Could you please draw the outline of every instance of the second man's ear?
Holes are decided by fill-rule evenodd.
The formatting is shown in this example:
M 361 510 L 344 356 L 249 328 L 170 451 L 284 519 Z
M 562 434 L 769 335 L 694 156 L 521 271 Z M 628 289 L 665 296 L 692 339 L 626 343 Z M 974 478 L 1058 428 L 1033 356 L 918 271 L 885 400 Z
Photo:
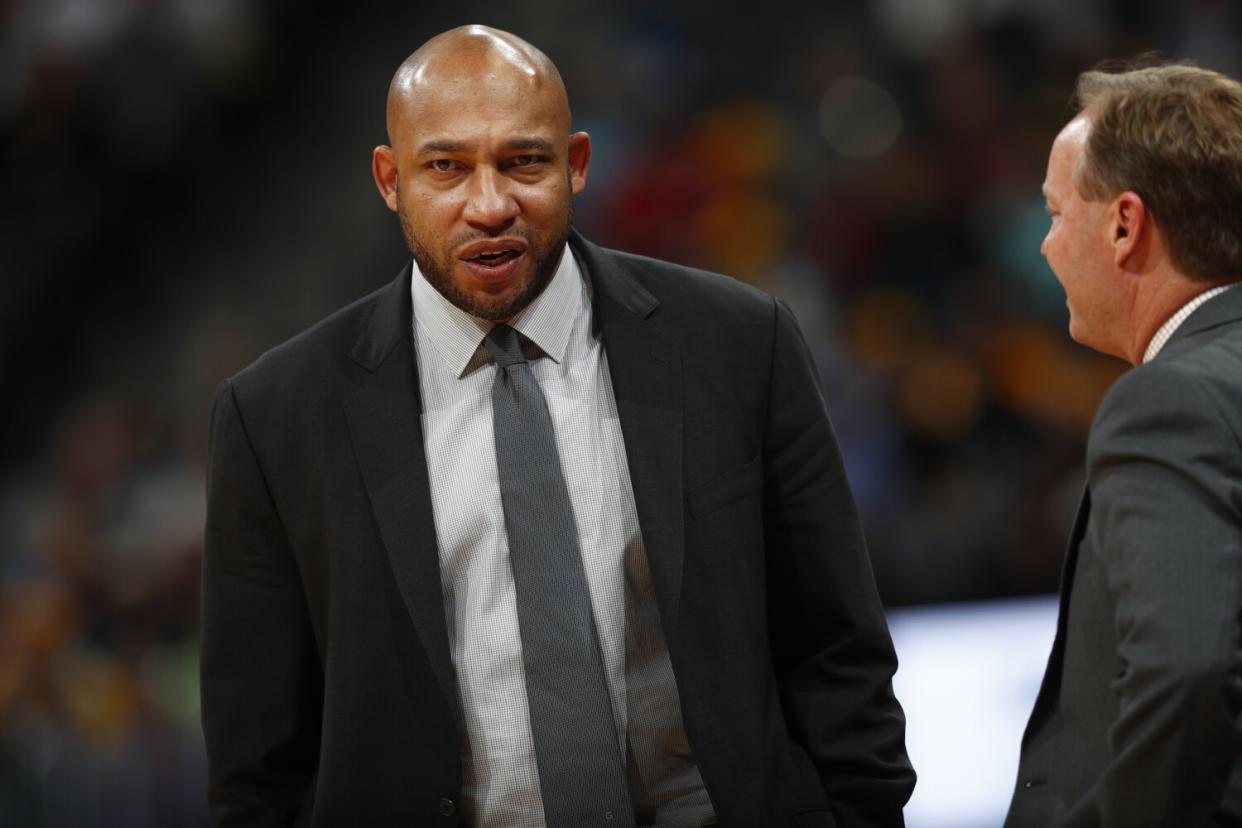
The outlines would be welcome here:
M 397 197 L 397 190 L 399 179 L 395 157 L 392 148 L 386 145 L 380 145 L 373 150 L 372 171 L 377 188 L 389 209 L 394 212 L 398 212 Z
M 591 156 L 591 142 L 588 133 L 579 131 L 569 135 L 568 156 L 571 190 L 574 195 L 581 193 L 586 185 Z
M 1124 267 L 1137 250 L 1147 227 L 1147 215 L 1145 206 L 1140 196 L 1132 191 L 1125 191 L 1117 196 L 1112 203 L 1110 221 L 1110 242 L 1113 246 L 1115 263 L 1119 267 Z

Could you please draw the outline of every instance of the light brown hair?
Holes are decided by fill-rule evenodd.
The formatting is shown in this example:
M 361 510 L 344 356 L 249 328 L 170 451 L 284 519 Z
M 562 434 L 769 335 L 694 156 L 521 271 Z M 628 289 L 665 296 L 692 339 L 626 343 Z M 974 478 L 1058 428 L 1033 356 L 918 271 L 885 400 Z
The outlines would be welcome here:
M 1076 173 L 1076 184 L 1085 199 L 1107 200 L 1126 190 L 1137 193 L 1165 237 L 1172 262 L 1185 276 L 1208 281 L 1242 280 L 1242 84 L 1223 75 L 1188 64 L 1174 64 L 1118 71 L 1088 71 L 1079 76 L 1075 96 L 1078 109 L 1092 119 L 1086 148 Z

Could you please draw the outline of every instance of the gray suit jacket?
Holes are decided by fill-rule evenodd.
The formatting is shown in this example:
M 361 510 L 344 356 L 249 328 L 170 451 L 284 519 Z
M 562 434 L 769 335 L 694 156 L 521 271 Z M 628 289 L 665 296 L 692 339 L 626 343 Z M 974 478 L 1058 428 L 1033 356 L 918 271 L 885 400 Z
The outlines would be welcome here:
M 1242 824 L 1242 561 L 1242 285 L 1204 303 L 1183 324 L 1154 361 L 1125 373 L 1104 397 L 1091 430 L 1087 450 L 1087 488 L 1070 543 L 1063 580 L 1058 627 L 1046 674 L 1023 740 L 1017 785 L 1006 826 L 1181 826 Z
M 903 744 L 904 719 L 890 687 L 896 663 L 840 456 L 807 349 L 787 308 L 735 280 L 598 248 L 575 234 L 571 240 L 594 287 L 594 316 L 606 350 L 644 542 L 689 738 L 721 826 L 898 826 L 914 780 Z M 392 283 L 265 355 L 222 387 L 213 417 L 204 564 L 202 690 L 211 804 L 220 825 L 455 825 L 462 781 L 455 672 L 449 648 L 423 443 L 408 266 Z

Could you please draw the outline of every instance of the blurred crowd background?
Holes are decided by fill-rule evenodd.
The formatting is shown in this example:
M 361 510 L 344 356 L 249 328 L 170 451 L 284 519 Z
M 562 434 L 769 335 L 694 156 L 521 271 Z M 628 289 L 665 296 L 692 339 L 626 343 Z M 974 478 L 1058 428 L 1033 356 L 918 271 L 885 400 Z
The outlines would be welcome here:
M 197 606 L 207 422 L 215 385 L 269 347 L 392 278 L 407 257 L 396 221 L 377 197 L 368 169 L 371 147 L 384 141 L 384 98 L 392 69 L 426 37 L 458 23 L 485 22 L 524 35 L 556 60 L 569 86 L 576 127 L 591 132 L 596 149 L 587 190 L 575 203 L 575 223 L 595 242 L 725 272 L 787 299 L 814 349 L 862 515 L 882 596 L 889 607 L 1054 591 L 1065 539 L 1080 492 L 1083 440 L 1099 397 L 1124 366 L 1069 341 L 1062 293 L 1037 251 L 1047 223 L 1040 191 L 1048 144 L 1067 117 L 1074 76 L 1101 61 L 1156 50 L 1238 76 L 1242 20 L 1227 0 L 883 0 L 825 3 L 771 1 L 735 11 L 713 2 L 523 0 L 426 4 L 372 0 L 320 4 L 287 0 L 0 0 L 0 677 L 0 825 L 198 826 L 206 823 L 197 691 Z

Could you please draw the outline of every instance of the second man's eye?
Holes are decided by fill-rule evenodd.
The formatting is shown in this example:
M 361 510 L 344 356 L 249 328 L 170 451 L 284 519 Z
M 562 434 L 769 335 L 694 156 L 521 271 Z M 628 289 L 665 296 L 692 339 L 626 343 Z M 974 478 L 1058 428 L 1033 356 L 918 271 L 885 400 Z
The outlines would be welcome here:
M 436 159 L 429 163 L 431 168 L 438 172 L 452 172 L 455 168 L 455 162 L 450 159 Z

